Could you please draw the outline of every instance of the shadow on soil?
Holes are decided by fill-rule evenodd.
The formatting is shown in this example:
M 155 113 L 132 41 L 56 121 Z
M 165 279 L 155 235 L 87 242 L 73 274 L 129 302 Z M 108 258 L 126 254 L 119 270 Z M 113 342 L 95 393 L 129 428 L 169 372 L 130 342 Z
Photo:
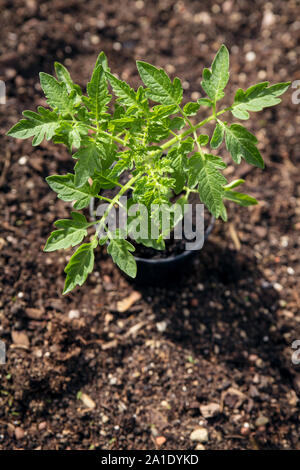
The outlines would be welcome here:
M 270 332 L 270 328 L 274 324 L 278 298 L 278 294 L 268 283 L 260 269 L 255 258 L 217 245 L 209 241 L 202 252 L 197 257 L 189 275 L 185 275 L 166 286 L 135 286 L 142 291 L 143 299 L 149 299 L 157 322 L 165 321 L 168 325 L 164 334 L 172 341 L 180 343 L 182 347 L 190 350 L 193 357 L 209 357 L 217 351 L 221 361 L 240 369 L 249 368 L 249 356 L 254 354 L 270 366 L 279 366 L 280 362 L 277 353 L 284 345 L 281 338 Z

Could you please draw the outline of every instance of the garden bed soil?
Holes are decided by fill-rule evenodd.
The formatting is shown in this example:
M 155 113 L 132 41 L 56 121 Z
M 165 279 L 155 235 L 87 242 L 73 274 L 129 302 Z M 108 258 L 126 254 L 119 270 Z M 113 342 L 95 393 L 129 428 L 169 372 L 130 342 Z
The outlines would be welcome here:
M 228 89 L 230 97 L 235 89 L 268 79 L 272 82 L 300 79 L 297 67 L 298 6 L 294 0 L 269 2 L 169 1 L 74 1 L 0 0 L 2 22 L 1 35 L 0 78 L 6 82 L 7 105 L 0 105 L 1 152 L 0 201 L 0 339 L 7 344 L 7 364 L 0 367 L 0 449 L 194 449 L 197 445 L 190 434 L 199 427 L 207 428 L 206 449 L 299 449 L 299 427 L 300 369 L 292 361 L 292 342 L 300 338 L 299 240 L 300 236 L 299 109 L 291 100 L 291 91 L 286 94 L 281 105 L 252 116 L 247 125 L 258 137 L 267 168 L 263 171 L 242 164 L 235 170 L 224 148 L 220 151 L 228 160 L 227 178 L 247 177 L 246 190 L 260 200 L 260 205 L 247 209 L 229 204 L 229 223 L 217 222 L 214 232 L 197 256 L 189 275 L 167 287 L 137 287 L 122 276 L 104 250 L 97 252 L 95 270 L 83 287 L 63 297 L 64 267 L 72 252 L 43 253 L 43 247 L 55 219 L 69 217 L 70 205 L 57 199 L 43 180 L 48 174 L 71 172 L 74 163 L 65 148 L 45 142 L 35 149 L 28 141 L 18 141 L 5 137 L 5 133 L 20 117 L 22 111 L 44 103 L 38 80 L 38 71 L 53 72 L 53 60 L 64 61 L 81 87 L 87 82 L 98 52 L 104 49 L 114 71 L 136 88 L 139 82 L 134 59 L 143 59 L 160 66 L 183 79 L 187 99 L 201 95 L 199 82 L 203 67 L 208 65 L 222 41 L 231 49 L 231 83 Z

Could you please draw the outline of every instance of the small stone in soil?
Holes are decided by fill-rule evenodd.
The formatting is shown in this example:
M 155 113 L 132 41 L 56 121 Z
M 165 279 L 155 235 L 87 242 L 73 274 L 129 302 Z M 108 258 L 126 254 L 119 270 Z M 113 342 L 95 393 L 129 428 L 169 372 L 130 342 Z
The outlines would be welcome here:
M 83 392 L 80 398 L 84 405 L 87 407 L 91 409 L 94 409 L 96 406 L 95 402 L 93 401 L 91 397 L 84 393 Z
M 295 273 L 294 269 L 290 267 L 287 267 L 287 273 L 290 275 L 294 275 Z
M 264 426 L 269 423 L 269 419 L 266 417 L 262 415 L 258 417 L 255 422 L 256 427 L 260 427 Z
M 158 447 L 162 446 L 166 441 L 166 438 L 163 436 L 158 436 L 156 439 L 156 443 Z
M 240 432 L 241 434 L 242 435 L 247 436 L 249 434 L 250 430 L 250 428 L 249 423 L 244 423 L 242 427 Z
M 250 62 L 254 61 L 256 58 L 256 53 L 253 51 L 249 51 L 248 53 L 247 51 L 246 57 L 245 55 L 247 61 Z
M 211 403 L 209 404 L 200 406 L 200 410 L 203 417 L 207 419 L 207 418 L 211 418 L 215 416 L 220 413 L 220 407 L 218 403 Z
M 21 166 L 26 164 L 27 162 L 27 156 L 22 156 L 18 161 L 19 165 L 21 165 Z
M 38 320 L 42 318 L 43 314 L 43 310 L 35 308 L 26 308 L 25 313 L 26 311 L 26 316 L 31 319 Z
M 117 308 L 118 312 L 123 313 L 130 309 L 131 306 L 139 300 L 142 298 L 141 293 L 136 291 L 134 291 L 127 297 L 117 302 Z
M 15 435 L 16 439 L 21 440 L 19 439 L 23 439 L 25 434 L 24 430 L 20 427 L 16 427 L 15 431 Z
M 45 430 L 47 426 L 47 422 L 44 421 L 44 422 L 39 423 L 38 427 L 39 431 L 41 431 Z
M 78 319 L 80 317 L 80 313 L 79 310 L 70 310 L 68 314 L 68 318 L 71 319 Z
M 165 321 L 160 321 L 162 322 L 157 322 L 156 324 L 157 330 L 161 333 L 165 332 L 167 327 L 167 322 Z
M 203 443 L 208 441 L 208 437 L 209 438 L 207 429 L 203 427 L 200 427 L 196 429 L 190 434 L 190 440 L 197 442 Z
M 205 449 L 204 445 L 200 443 L 195 447 L 195 450 L 200 451 L 204 451 Z
M 28 348 L 30 344 L 29 341 L 27 334 L 23 331 L 12 331 L 11 335 L 13 343 L 17 345 L 23 346 Z
M 163 400 L 161 403 L 161 405 L 162 407 L 167 409 L 171 409 L 171 407 L 169 403 L 167 401 Z

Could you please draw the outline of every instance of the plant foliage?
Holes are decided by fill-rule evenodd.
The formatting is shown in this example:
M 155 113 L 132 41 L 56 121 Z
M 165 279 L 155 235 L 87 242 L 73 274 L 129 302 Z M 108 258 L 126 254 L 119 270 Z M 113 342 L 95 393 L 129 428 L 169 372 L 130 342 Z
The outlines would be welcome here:
M 165 234 L 153 205 L 165 205 L 171 212 L 173 195 L 180 195 L 180 202 L 187 201 L 190 193 L 195 192 L 214 217 L 228 220 L 224 201 L 229 200 L 246 207 L 258 203 L 254 198 L 233 190 L 245 180 L 235 180 L 229 183 L 222 172 L 227 167 L 221 156 L 211 153 L 224 143 L 234 162 L 239 164 L 242 158 L 249 164 L 264 168 L 263 159 L 257 147 L 257 139 L 247 128 L 237 122 L 229 124 L 220 117 L 227 112 L 244 121 L 250 117 L 249 112 L 259 111 L 279 103 L 281 95 L 287 90 L 289 83 L 281 83 L 269 86 L 269 82 L 257 83 L 246 90 L 238 89 L 232 105 L 218 110 L 217 105 L 225 96 L 225 88 L 229 79 L 229 54 L 226 46 L 222 45 L 216 55 L 210 68 L 204 68 L 201 84 L 206 95 L 195 102 L 182 103 L 183 89 L 179 78 L 170 79 L 165 71 L 143 61 L 137 61 L 137 68 L 144 86 L 140 86 L 137 91 L 111 73 L 104 53 L 100 52 L 85 93 L 75 84 L 66 68 L 61 64 L 55 63 L 56 78 L 45 73 L 40 73 L 40 82 L 50 109 L 39 106 L 37 112 L 23 111 L 24 117 L 8 131 L 8 135 L 20 139 L 32 138 L 33 146 L 39 145 L 44 139 L 66 145 L 75 160 L 74 172 L 63 175 L 51 175 L 45 179 L 52 190 L 64 201 L 71 202 L 75 210 L 70 219 L 58 220 L 45 246 L 44 251 L 67 249 L 79 245 L 65 269 L 67 275 L 64 293 L 68 293 L 77 285 L 82 285 L 94 266 L 94 250 L 100 245 L 107 244 L 107 250 L 116 264 L 129 276 L 136 277 L 136 262 L 133 254 L 135 247 L 126 240 L 128 231 L 117 229 L 113 232 L 108 229 L 106 222 L 112 208 L 121 203 L 121 196 L 129 195 L 127 211 L 135 204 L 144 204 L 149 210 L 149 221 L 156 225 L 157 237 L 141 236 L 139 242 L 157 249 L 163 249 Z M 93 197 L 105 201 L 108 206 L 98 223 L 96 232 L 89 241 L 82 244 L 94 223 L 89 221 L 78 211 L 88 206 Z M 211 136 L 200 133 L 201 127 L 210 122 L 216 123 Z M 199 121 L 196 117 L 202 108 L 211 108 L 211 116 Z M 113 198 L 103 197 L 103 190 L 108 188 L 118 190 Z M 140 215 L 127 218 L 131 223 L 138 222 Z M 117 97 L 113 108 L 110 104 L 112 93 Z M 124 173 L 128 180 L 124 185 L 120 179 Z

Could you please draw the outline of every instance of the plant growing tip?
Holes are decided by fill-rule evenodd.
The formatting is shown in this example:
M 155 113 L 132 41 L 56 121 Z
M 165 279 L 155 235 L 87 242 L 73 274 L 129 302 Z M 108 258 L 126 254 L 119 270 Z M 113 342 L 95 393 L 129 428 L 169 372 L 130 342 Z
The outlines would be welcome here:
M 81 243 L 88 235 L 88 229 L 94 225 L 78 212 L 71 212 L 71 218 L 55 221 L 56 230 L 52 232 L 43 251 L 66 249 L 79 245 L 65 269 L 66 281 L 63 293 L 68 293 L 77 285 L 82 285 L 94 267 L 94 251 L 98 245 L 108 244 L 107 250 L 116 264 L 131 277 L 136 277 L 136 263 L 133 254 L 135 247 L 126 239 L 131 227 L 111 231 L 107 226 L 107 217 L 116 205 L 122 206 L 121 197 L 131 191 L 126 207 L 128 224 L 138 222 L 139 213 L 132 216 L 131 209 L 134 204 L 142 204 L 146 207 L 149 220 L 154 224 L 157 230 L 156 236 L 148 235 L 139 238 L 138 242 L 157 249 L 163 249 L 166 232 L 152 205 L 165 206 L 171 210 L 171 198 L 176 194 L 181 196 L 180 201 L 187 201 L 191 192 L 198 192 L 200 200 L 214 216 L 228 220 L 224 201 L 229 200 L 243 206 L 258 204 L 254 198 L 233 189 L 245 182 L 241 178 L 228 183 L 222 171 L 226 166 L 221 157 L 213 154 L 204 148 L 209 144 L 212 150 L 218 149 L 223 143 L 235 163 L 239 164 L 243 158 L 249 164 L 264 168 L 264 162 L 258 149 L 256 137 L 241 124 L 222 121 L 220 116 L 229 111 L 236 119 L 247 120 L 252 112 L 260 111 L 281 101 L 279 97 L 288 89 L 290 82 L 271 85 L 267 82 L 258 83 L 245 90 L 237 89 L 232 106 L 218 109 L 218 103 L 225 95 L 224 91 L 229 79 L 229 52 L 223 44 L 216 55 L 210 68 L 204 68 L 201 85 L 207 96 L 182 106 L 183 89 L 179 77 L 171 81 L 165 71 L 143 61 L 137 61 L 137 68 L 145 87 L 141 87 L 136 91 L 111 73 L 104 52 L 99 54 L 85 95 L 73 81 L 68 71 L 62 64 L 55 62 L 56 77 L 40 72 L 40 81 L 50 109 L 39 106 L 37 112 L 23 111 L 24 117 L 8 131 L 7 135 L 21 139 L 32 137 L 32 145 L 38 145 L 45 139 L 66 145 L 76 161 L 73 173 L 49 176 L 45 180 L 63 201 L 72 202 L 76 211 L 88 206 L 92 198 L 102 199 L 108 206 L 99 220 L 96 233 L 89 242 Z M 203 120 L 191 122 L 189 117 L 197 115 L 202 106 L 211 108 L 211 115 Z M 215 126 L 211 137 L 198 132 L 207 122 L 214 122 Z M 101 190 L 115 187 L 119 192 L 111 199 L 101 196 Z M 109 104 L 112 98 L 108 85 L 117 98 L 113 111 L 109 112 Z M 120 177 L 125 172 L 132 175 L 125 185 L 121 184 Z M 173 228 L 177 219 L 173 217 Z

